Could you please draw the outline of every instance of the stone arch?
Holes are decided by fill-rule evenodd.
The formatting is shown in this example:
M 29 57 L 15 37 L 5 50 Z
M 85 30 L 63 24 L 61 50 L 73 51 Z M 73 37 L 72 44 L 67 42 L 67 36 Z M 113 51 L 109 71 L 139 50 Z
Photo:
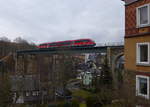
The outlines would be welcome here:
M 122 52 L 120 53 L 115 56 L 114 57 L 112 61 L 112 75 L 114 87 L 117 88 L 118 81 L 115 70 L 116 68 L 116 66 L 118 59 L 122 57 L 123 55 L 124 57 L 124 53 Z
M 124 56 L 124 53 L 122 52 L 118 54 L 114 57 L 113 63 L 115 67 L 115 64 L 116 66 L 117 61 L 120 57 Z
M 124 56 L 124 53 L 122 52 L 120 53 L 115 56 L 114 57 L 112 61 L 112 70 L 114 70 L 118 59 L 123 56 Z

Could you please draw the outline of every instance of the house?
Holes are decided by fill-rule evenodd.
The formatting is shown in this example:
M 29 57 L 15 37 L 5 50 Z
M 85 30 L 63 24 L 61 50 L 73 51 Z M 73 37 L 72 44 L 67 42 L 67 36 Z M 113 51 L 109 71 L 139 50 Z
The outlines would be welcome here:
M 41 91 L 39 89 L 41 88 L 39 87 L 40 85 L 38 81 L 38 79 L 36 75 L 26 75 L 22 76 L 14 75 L 12 76 L 11 74 L 10 78 L 12 87 L 11 88 L 12 93 L 14 94 L 13 101 L 15 103 L 26 103 L 33 102 L 37 102 L 41 101 Z
M 83 76 L 83 85 L 88 86 L 92 83 L 92 76 L 91 72 L 85 72 Z
M 150 0 L 121 0 L 125 2 L 125 69 L 130 72 L 135 72 L 135 74 L 133 78 L 135 81 L 136 96 L 139 96 L 148 99 L 150 99 L 150 95 L 149 91 L 150 87 L 149 83 L 150 79 Z

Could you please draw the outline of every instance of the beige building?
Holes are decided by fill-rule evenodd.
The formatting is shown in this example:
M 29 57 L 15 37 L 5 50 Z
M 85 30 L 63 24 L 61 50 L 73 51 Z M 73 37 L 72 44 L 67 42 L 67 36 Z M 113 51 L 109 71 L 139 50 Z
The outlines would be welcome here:
M 150 92 L 149 94 L 150 88 L 149 90 L 150 71 L 150 0 L 122 0 L 125 1 L 125 69 L 132 72 L 136 71 L 135 72 L 136 76 L 134 77 L 136 86 L 136 95 L 139 96 L 149 99 L 150 97 Z

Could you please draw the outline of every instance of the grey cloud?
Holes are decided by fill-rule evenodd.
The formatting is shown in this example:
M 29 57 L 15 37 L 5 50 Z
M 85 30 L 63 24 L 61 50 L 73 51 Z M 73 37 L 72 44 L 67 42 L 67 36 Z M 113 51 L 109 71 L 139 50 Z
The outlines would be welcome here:
M 26 39 L 37 43 L 64 40 L 83 38 L 91 38 L 95 40 L 97 41 L 95 42 L 114 42 L 123 41 L 124 31 L 124 4 L 119 0 L 63 0 L 6 0 L 4 1 L 0 1 L 0 12 L 3 14 L 0 14 L 0 34 L 4 34 L 3 36 L 8 35 L 6 36 L 12 39 L 16 37 L 21 36 Z

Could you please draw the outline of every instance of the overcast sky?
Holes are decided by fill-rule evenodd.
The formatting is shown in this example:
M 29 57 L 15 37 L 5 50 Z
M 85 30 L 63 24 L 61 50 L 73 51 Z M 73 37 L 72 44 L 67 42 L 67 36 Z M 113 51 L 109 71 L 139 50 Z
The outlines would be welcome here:
M 19 36 L 32 42 L 38 43 L 65 40 L 84 38 L 91 38 L 97 42 L 101 43 L 108 42 L 118 42 L 123 41 L 124 31 L 124 3 L 120 0 L 0 0 L 0 36 L 6 36 L 12 40 Z

